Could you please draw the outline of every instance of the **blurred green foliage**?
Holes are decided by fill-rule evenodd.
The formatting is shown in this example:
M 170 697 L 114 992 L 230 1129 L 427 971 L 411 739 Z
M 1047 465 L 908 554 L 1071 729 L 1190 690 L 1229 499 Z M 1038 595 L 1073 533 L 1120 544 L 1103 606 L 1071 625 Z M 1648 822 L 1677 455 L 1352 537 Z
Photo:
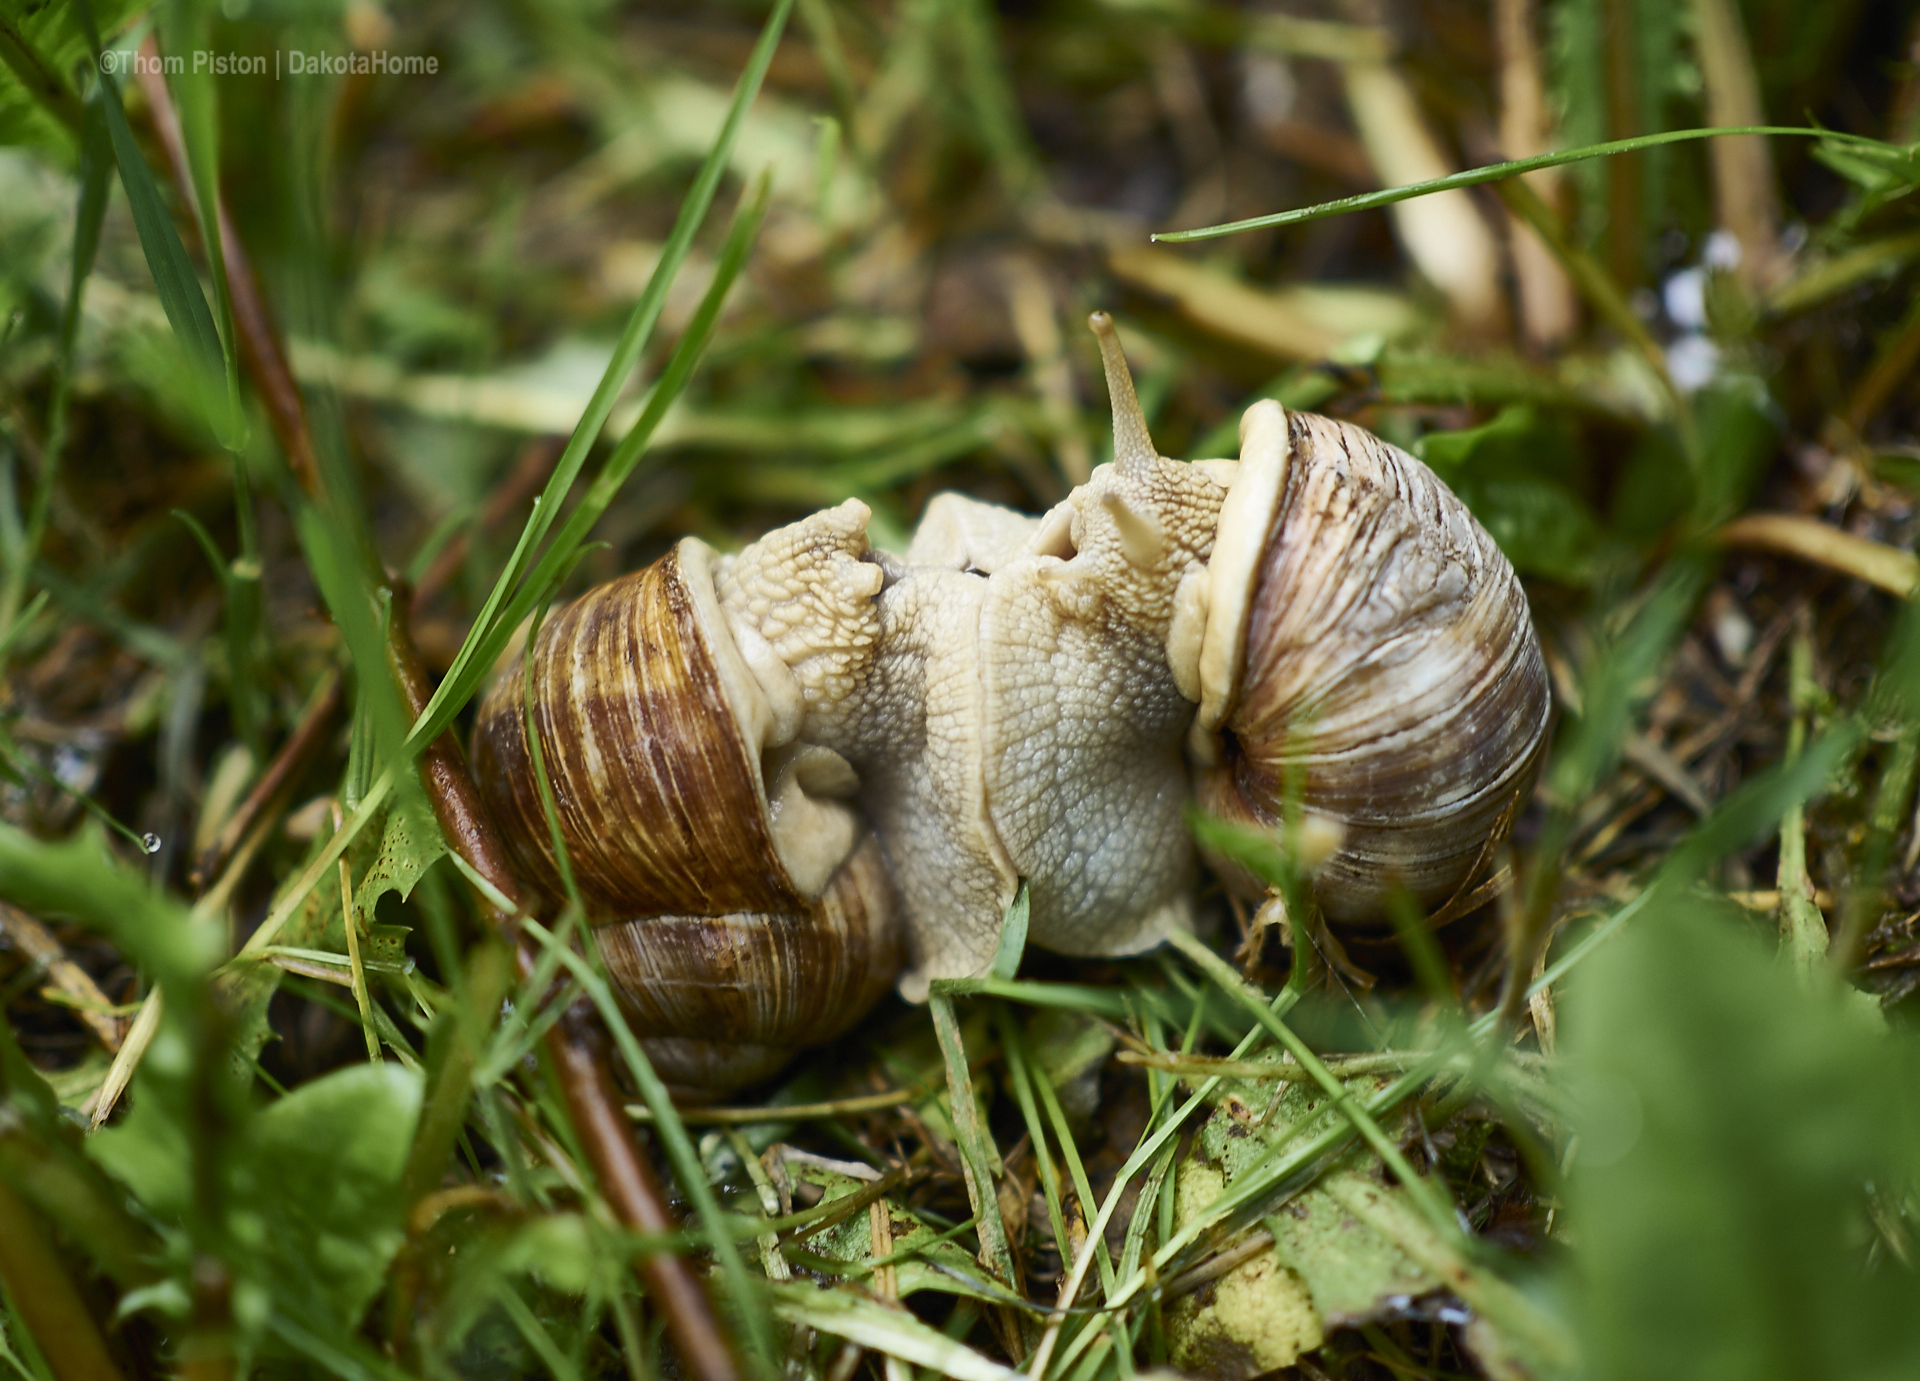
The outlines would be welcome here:
M 1218 242 L 1176 278 L 1122 267 L 1149 231 L 1329 201 L 1382 180 L 1344 82 L 1354 64 L 1388 67 L 1441 158 L 1491 158 L 1506 75 L 1489 6 L 810 0 L 755 54 L 766 5 L 231 3 L 0 2 L 0 789 L 0 897 L 46 920 L 156 1033 L 114 1124 L 82 1134 L 107 1055 L 47 1061 L 40 1037 L 72 1027 L 37 963 L 0 971 L 0 1183 L 44 1227 L 114 1359 L 128 1374 L 634 1377 L 677 1374 L 631 1264 L 643 1248 L 726 1262 L 728 1330 L 745 1339 L 804 1323 L 744 1365 L 819 1380 L 914 1365 L 975 1380 L 1114 1381 L 1187 1355 L 1170 1291 L 1201 1313 L 1257 1232 L 1325 1306 L 1317 1365 L 1345 1376 L 1880 1376 L 1914 1371 L 1920 1096 L 1911 1027 L 1920 628 L 1909 603 L 1720 549 L 1725 523 L 1760 508 L 1912 548 L 1916 481 L 1912 283 L 1920 103 L 1902 6 L 1744 0 L 1746 67 L 1762 110 L 1891 141 L 1775 143 L 1778 279 L 1728 265 L 1715 155 L 1692 143 L 1573 165 L 1547 213 L 1571 227 L 1555 271 L 1585 289 L 1564 338 L 1458 319 L 1383 212 Z M 1282 889 L 1237 958 L 1261 995 L 1216 958 L 1076 965 L 1023 955 L 1013 926 L 991 977 L 955 989 L 953 1041 L 898 1008 L 768 1093 L 774 1105 L 902 1090 L 897 1109 L 704 1133 L 662 1119 L 688 1229 L 644 1243 L 616 1225 L 537 1044 L 567 999 L 606 991 L 561 922 L 535 977 L 512 982 L 412 788 L 412 754 L 453 725 L 528 611 L 694 531 L 725 547 L 802 509 L 860 496 L 896 549 L 937 487 L 1044 509 L 1106 448 L 1100 389 L 1078 321 L 1096 304 L 1120 311 L 1157 439 L 1178 454 L 1232 455 L 1240 408 L 1257 396 L 1353 418 L 1415 451 L 1460 493 L 1528 582 L 1555 674 L 1560 727 L 1498 907 L 1431 935 L 1406 918 L 1409 977 L 1385 939 L 1315 929 L 1297 832 L 1195 831 Z M 1572 147 L 1704 123 L 1703 3 L 1553 0 L 1532 13 L 1547 77 L 1546 147 Z M 266 837 L 252 884 L 182 902 L 188 839 L 217 829 L 215 755 L 241 744 L 250 781 L 325 673 L 353 672 L 354 715 L 271 813 L 333 794 L 358 836 Z M 191 157 L 191 195 L 168 181 L 137 81 L 99 82 L 85 16 L 123 65 L 145 37 L 255 56 L 381 50 L 436 57 L 435 78 L 173 75 Z M 198 231 L 217 184 L 262 275 L 311 409 L 324 485 L 299 492 L 257 398 L 242 392 L 223 266 Z M 1805 811 L 1808 871 L 1847 979 L 1768 956 L 1754 914 L 1782 819 Z M 410 731 L 383 671 L 390 566 L 424 580 L 447 550 L 458 569 L 420 610 L 445 678 L 427 724 Z M 0 1364 L 61 1381 L 24 1321 L 42 1293 L 0 1245 Z M 1325 1045 L 1341 1091 L 1281 1079 L 1268 1037 Z M 1473 210 L 1513 296 L 1515 226 L 1489 197 Z M 863 1210 L 808 1233 L 890 1169 L 902 1180 Z M 1792 626 L 1808 648 L 1793 688 L 1771 661 Z M 124 849 L 75 819 L 123 816 Z M 1083 1283 L 1073 1311 L 1050 1312 L 1076 1263 Z
M 1565 1294 L 1594 1377 L 1725 1378 L 1909 1376 L 1920 1353 L 1920 1284 L 1907 1264 L 1912 1249 L 1903 1209 L 1920 1155 L 1920 1048 L 1908 1031 L 1890 1034 L 1869 1003 L 1829 979 L 1803 983 L 1715 907 L 1679 896 L 1653 907 L 1599 955 L 1568 995 L 1566 1041 L 1575 1135 L 1566 1207 L 1579 1227 Z

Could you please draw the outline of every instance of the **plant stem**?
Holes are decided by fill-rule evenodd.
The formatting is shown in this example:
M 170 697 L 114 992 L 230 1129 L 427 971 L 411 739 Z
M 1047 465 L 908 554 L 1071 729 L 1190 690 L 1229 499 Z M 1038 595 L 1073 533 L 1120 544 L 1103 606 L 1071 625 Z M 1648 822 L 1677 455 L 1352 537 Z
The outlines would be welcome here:
M 629 1226 L 652 1234 L 676 1229 L 663 1193 L 626 1120 L 604 1048 L 582 1013 L 571 1013 L 548 1031 L 547 1041 L 573 1126 L 616 1215 Z M 296 477 L 312 499 L 327 503 L 304 405 L 266 308 L 257 278 L 221 201 L 217 206 L 218 230 L 229 275 L 234 316 L 244 361 Z M 416 766 L 447 843 L 494 894 L 512 903 L 511 911 L 483 902 L 490 920 L 513 945 L 520 973 L 532 973 L 536 952 L 516 933 L 522 893 L 504 847 L 449 729 L 423 750 Z M 702 1288 L 679 1256 L 657 1253 L 640 1256 L 637 1267 L 683 1360 L 699 1381 L 735 1381 L 740 1373 Z M 418 718 L 431 691 L 400 608 L 388 622 L 388 663 L 411 716 Z M 192 205 L 192 178 L 171 97 L 163 79 L 142 80 L 156 127 L 182 198 Z
M 1826 921 L 1815 902 L 1807 868 L 1804 803 L 1796 802 L 1786 813 L 1781 824 L 1777 880 L 1783 948 L 1793 965 L 1807 975 L 1815 971 L 1826 955 L 1830 939 Z M 1789 727 L 1787 761 L 1796 760 L 1804 749 L 1810 719 L 1818 697 L 1818 687 L 1813 678 L 1810 615 L 1804 604 L 1798 612 L 1790 657 L 1790 698 L 1795 713 Z
M 27 1330 L 47 1361 L 57 1381 L 118 1381 L 121 1374 L 108 1353 L 101 1333 L 34 1216 L 4 1180 L 0 1178 L 0 1279 Z

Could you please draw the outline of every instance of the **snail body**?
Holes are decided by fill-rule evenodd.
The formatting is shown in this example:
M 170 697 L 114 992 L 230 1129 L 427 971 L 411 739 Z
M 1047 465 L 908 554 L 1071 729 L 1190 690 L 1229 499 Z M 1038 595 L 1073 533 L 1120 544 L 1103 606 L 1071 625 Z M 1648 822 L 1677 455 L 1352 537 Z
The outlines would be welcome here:
M 905 961 L 898 988 L 918 1000 L 931 979 L 984 974 L 1019 882 L 1029 884 L 1031 942 L 1076 956 L 1138 953 L 1192 923 L 1194 863 L 1184 816 L 1191 799 L 1225 816 L 1273 824 L 1290 790 L 1343 841 L 1318 874 L 1319 902 L 1335 920 L 1367 922 L 1397 885 L 1429 904 L 1461 886 L 1509 825 L 1546 737 L 1546 672 L 1517 578 L 1489 536 L 1426 466 L 1358 428 L 1259 402 L 1245 414 L 1239 461 L 1170 461 L 1154 449 L 1110 321 L 1096 315 L 1115 416 L 1115 460 L 1039 518 L 949 494 L 936 497 L 903 557 L 871 550 L 857 500 L 808 516 L 725 558 L 689 538 L 654 567 L 595 590 L 550 619 L 531 648 L 532 714 L 515 664 L 482 703 L 473 746 L 476 771 L 529 873 L 557 894 L 559 871 L 532 774 L 526 722 L 538 733 L 576 883 L 595 920 L 635 1028 L 685 1082 L 749 1082 L 798 1044 L 829 1038 L 857 1018 Z

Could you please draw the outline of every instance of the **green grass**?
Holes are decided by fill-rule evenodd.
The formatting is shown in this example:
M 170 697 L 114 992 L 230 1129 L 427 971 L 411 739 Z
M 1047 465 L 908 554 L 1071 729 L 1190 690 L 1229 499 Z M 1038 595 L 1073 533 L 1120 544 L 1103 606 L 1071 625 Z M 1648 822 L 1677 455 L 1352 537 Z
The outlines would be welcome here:
M 1916 544 L 1915 87 L 1881 62 L 1910 39 L 1880 10 L 1543 2 L 1533 19 L 1554 120 L 1531 157 L 1494 162 L 1502 50 L 1478 6 L 1403 5 L 1390 42 L 1343 10 L 915 0 L 678 8 L 0 4 L 0 1221 L 0 1373 L 632 1377 L 680 1373 L 633 1261 L 666 1250 L 694 1262 L 750 1377 L 1120 1381 L 1153 1366 L 1224 1376 L 1905 1376 L 1915 1365 L 1920 946 L 1920 623 L 1911 600 L 1719 536 L 1742 513 L 1787 511 L 1910 553 Z M 1555 677 L 1556 735 L 1489 905 L 1436 929 L 1325 934 L 1289 840 L 1195 819 L 1198 835 L 1285 893 L 1291 922 L 1236 953 L 1242 917 L 1206 882 L 1207 937 L 1132 961 L 1070 961 L 1028 949 L 1018 902 L 990 974 L 881 1011 L 719 1117 L 678 1114 L 619 1011 L 573 906 L 528 927 L 540 955 L 525 979 L 484 927 L 488 888 L 440 838 L 411 764 L 470 704 L 528 616 L 695 533 L 726 549 L 810 508 L 859 496 L 896 546 L 941 488 L 1039 511 L 1107 444 L 1097 362 L 1077 323 L 1095 306 L 1121 318 L 1159 443 L 1173 454 L 1232 453 L 1240 410 L 1261 396 L 1351 419 L 1420 454 L 1461 494 L 1521 570 Z M 599 1189 L 540 1041 L 575 997 L 599 1011 L 685 1220 L 674 1233 L 629 1231 Z M 168 51 L 430 54 L 434 75 L 172 75 L 190 169 L 180 194 L 127 61 L 151 28 Z M 228 256 L 204 251 L 217 191 L 225 195 L 305 391 L 319 485 L 303 490 L 241 354 Z M 1430 193 L 1483 187 L 1472 204 L 1498 254 L 1524 221 L 1547 248 L 1479 320 L 1409 246 Z M 1457 173 L 1389 188 L 1337 64 L 1385 54 Z M 330 675 L 346 677 L 347 705 L 217 878 L 188 873 Z M 151 1038 L 106 1126 L 85 1130 L 112 1060 L 13 917 L 50 925 L 62 962 Z M 1215 295 L 1250 286 L 1283 322 L 1299 285 L 1364 285 L 1338 347 L 1312 353 Z M 443 549 L 461 559 L 412 620 L 438 688 L 412 723 L 385 672 L 385 624 Z M 1706 128 L 1728 64 L 1752 79 L 1770 162 L 1740 164 Z M 1734 204 L 1789 243 L 1710 268 L 1707 237 Z M 1529 336 L 1514 293 L 1544 287 L 1577 304 L 1566 335 Z M 1169 287 L 1114 252 L 1155 248 L 1210 275 Z M 1701 49 L 1702 13 L 1746 14 L 1744 42 Z

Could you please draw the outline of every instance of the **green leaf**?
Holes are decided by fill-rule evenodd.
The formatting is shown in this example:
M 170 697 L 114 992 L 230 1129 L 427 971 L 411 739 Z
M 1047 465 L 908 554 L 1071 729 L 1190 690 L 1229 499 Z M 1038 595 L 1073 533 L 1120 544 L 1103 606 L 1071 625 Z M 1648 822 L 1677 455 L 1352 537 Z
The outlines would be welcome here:
M 1839 986 L 1808 989 L 1749 935 L 1675 896 L 1597 955 L 1566 999 L 1563 1042 L 1571 1063 L 1579 1143 L 1566 1195 L 1580 1250 L 1567 1274 L 1567 1292 L 1594 1377 L 1766 1378 L 1911 1376 L 1920 1365 L 1920 1280 L 1892 1257 L 1872 1265 L 1876 1195 L 1903 1195 L 1920 1156 L 1920 1055 L 1910 1035 L 1882 1035 Z
M 1388 1241 L 1350 1218 L 1322 1189 L 1301 1195 L 1270 1222 L 1274 1230 L 1288 1235 L 1194 1292 L 1180 1296 L 1168 1306 L 1166 1322 L 1171 1360 L 1184 1372 L 1237 1381 L 1293 1364 L 1305 1353 L 1319 1347 L 1331 1326 L 1355 1326 L 1387 1315 L 1398 1298 L 1425 1293 L 1439 1283 L 1412 1263 Z M 1195 1158 L 1180 1165 L 1174 1222 L 1184 1224 L 1217 1197 L 1224 1184 L 1218 1170 Z
M 146 1212 L 167 1221 L 185 1215 L 192 1202 L 191 1148 L 184 1126 L 166 1110 L 161 1099 L 135 1096 L 126 1117 L 94 1134 L 87 1142 L 87 1151 L 100 1165 L 128 1187 Z
M 1005 913 L 995 955 L 989 970 L 989 977 L 1011 981 L 1016 975 L 1026 942 L 1030 910 L 1029 890 L 1026 881 L 1022 879 L 1012 902 Z
M 372 1298 L 404 1236 L 404 1204 L 398 1191 L 421 1099 L 421 1078 L 398 1064 L 355 1064 L 305 1084 L 270 1106 L 253 1121 L 249 1162 L 256 1189 L 255 1207 L 266 1227 L 258 1249 L 289 1295 L 306 1301 L 337 1328 L 351 1328 Z
M 1402 1307 L 1406 1298 L 1445 1286 L 1470 1304 L 1484 1328 L 1468 1342 L 1476 1352 L 1523 1358 L 1535 1376 L 1562 1372 L 1568 1341 L 1557 1323 L 1499 1275 L 1467 1257 L 1453 1241 L 1438 1232 L 1411 1186 L 1380 1181 L 1377 1162 L 1357 1147 L 1343 1154 L 1326 1175 L 1263 1219 L 1274 1243 L 1169 1310 L 1168 1325 L 1174 1361 L 1184 1370 L 1241 1379 L 1288 1364 L 1319 1345 L 1328 1331 L 1385 1317 Z M 1205 1219 L 1218 1201 L 1239 1182 L 1259 1179 L 1275 1159 L 1304 1139 L 1337 1126 L 1342 1117 L 1324 1090 L 1307 1084 L 1224 1079 L 1211 1096 L 1216 1108 L 1178 1168 L 1174 1221 L 1182 1227 Z M 1389 1079 L 1369 1075 L 1342 1081 L 1347 1097 L 1371 1102 L 1391 1087 Z
M 222 925 L 196 919 L 177 900 L 155 886 L 144 874 L 112 857 L 99 830 L 88 827 L 59 842 L 38 841 L 15 827 L 0 824 L 0 896 L 40 916 L 75 918 L 111 937 L 125 956 L 163 984 L 190 990 L 216 963 L 226 947 Z
M 1174 1301 L 1167 1319 L 1172 1358 L 1183 1370 L 1239 1378 L 1293 1364 L 1300 1354 L 1318 1347 L 1331 1326 L 1354 1326 L 1386 1315 L 1393 1297 L 1424 1293 L 1438 1283 L 1390 1243 L 1351 1219 L 1322 1188 L 1298 1194 L 1267 1222 L 1275 1244 L 1223 1275 L 1211 1286 Z M 1215 1109 L 1177 1169 L 1174 1220 L 1179 1228 L 1199 1220 L 1243 1172 L 1255 1169 L 1303 1132 L 1331 1127 L 1338 1118 L 1323 1091 L 1304 1085 L 1228 1079 L 1213 1094 Z M 1358 1096 L 1377 1092 L 1387 1081 L 1369 1077 L 1350 1083 Z M 1348 1153 L 1338 1174 L 1352 1175 L 1367 1162 L 1363 1154 Z M 1276 1054 L 1257 1058 L 1260 1064 L 1279 1061 Z
M 1578 471 L 1581 452 L 1565 419 L 1516 403 L 1482 426 L 1422 437 L 1415 451 L 1449 484 L 1490 533 L 1519 572 L 1570 582 L 1585 579 L 1602 536 L 1599 524 L 1577 487 L 1584 477 Z
M 371 916 L 379 898 L 389 892 L 397 893 L 402 902 L 408 900 L 416 883 L 437 860 L 448 853 L 445 838 L 437 828 L 420 828 L 424 822 L 417 814 L 401 809 L 389 808 L 378 846 L 370 860 L 357 862 L 352 875 L 359 880 L 355 890 L 355 908 L 360 914 Z
M 226 1237 L 244 1249 L 244 1273 L 267 1277 L 281 1306 L 332 1332 L 353 1328 L 370 1302 L 405 1235 L 400 1180 L 420 1102 L 420 1077 L 395 1063 L 353 1065 L 304 1084 L 231 1132 Z M 185 1118 L 165 1100 L 137 1093 L 128 1117 L 87 1142 L 92 1157 L 133 1191 L 145 1211 L 164 1222 L 187 1219 L 195 1205 L 193 1154 Z M 147 1064 L 166 1058 L 156 1044 Z

